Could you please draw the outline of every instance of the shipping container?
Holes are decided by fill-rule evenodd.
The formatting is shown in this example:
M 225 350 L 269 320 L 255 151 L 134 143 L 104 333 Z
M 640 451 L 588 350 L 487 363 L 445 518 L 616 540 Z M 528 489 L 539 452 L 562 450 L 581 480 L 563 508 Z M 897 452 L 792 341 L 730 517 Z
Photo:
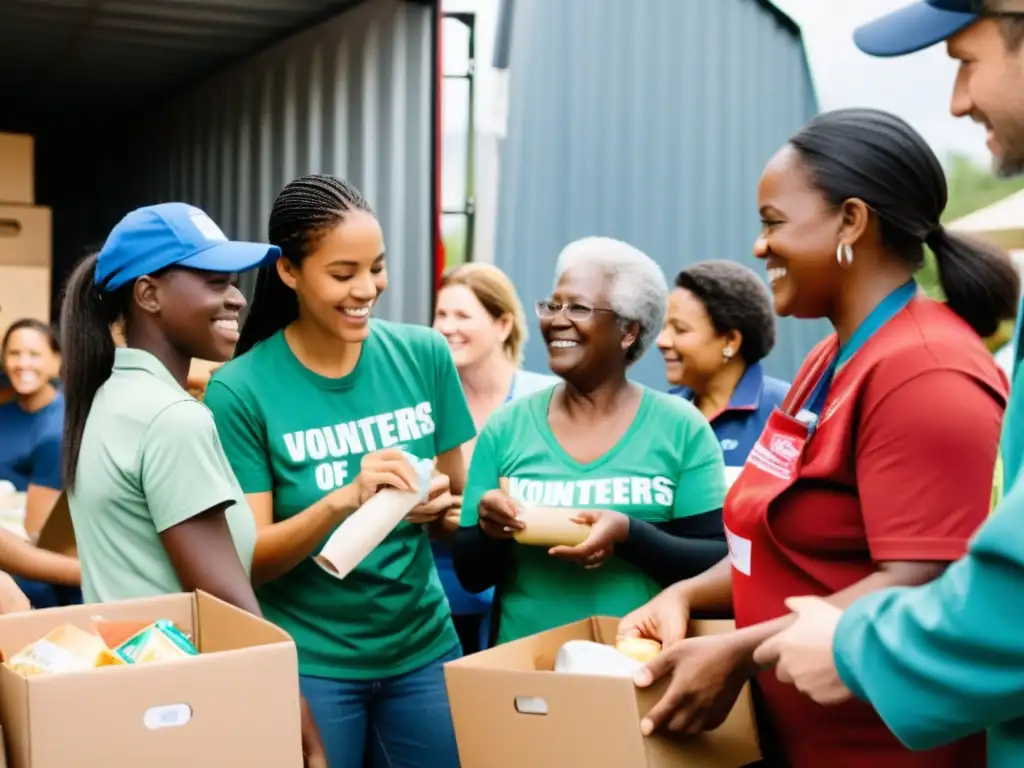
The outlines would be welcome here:
M 687 264 L 706 259 L 731 259 L 765 271 L 752 257 L 752 245 L 759 228 L 755 191 L 763 165 L 818 108 L 799 27 L 766 0 L 630 0 L 504 0 L 505 12 L 494 64 L 508 70 L 507 125 L 501 142 L 494 261 L 511 275 L 526 304 L 549 294 L 556 255 L 566 243 L 589 234 L 619 237 L 641 248 L 659 262 L 670 280 Z M 807 352 L 828 330 L 824 322 L 781 320 L 776 349 L 765 364 L 770 374 L 791 378 Z M 665 386 L 662 361 L 652 351 L 631 372 L 637 380 L 660 389 Z M 526 365 L 534 370 L 546 370 L 546 354 L 536 333 L 527 346 Z
M 379 313 L 392 319 L 424 323 L 430 318 L 438 236 L 438 3 L 432 0 L 141 0 L 5 0 L 0 5 L 0 130 L 35 136 L 35 205 L 53 208 L 53 315 L 62 283 L 76 262 L 99 243 L 121 215 L 140 205 L 180 199 L 204 208 L 232 238 L 264 240 L 269 209 L 282 185 L 308 172 L 332 173 L 355 182 L 376 209 L 385 230 L 391 280 Z

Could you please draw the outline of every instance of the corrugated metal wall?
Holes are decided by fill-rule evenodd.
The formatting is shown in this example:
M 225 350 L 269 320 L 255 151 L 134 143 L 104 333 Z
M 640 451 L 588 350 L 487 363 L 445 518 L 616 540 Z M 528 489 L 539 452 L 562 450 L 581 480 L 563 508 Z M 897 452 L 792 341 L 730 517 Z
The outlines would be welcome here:
M 277 192 L 291 179 L 309 172 L 333 173 L 354 182 L 374 205 L 385 230 L 391 282 L 381 303 L 380 316 L 414 322 L 427 322 L 432 307 L 432 138 L 435 61 L 435 8 L 401 0 L 371 0 L 201 83 L 123 132 L 112 129 L 113 147 L 98 154 L 91 138 L 59 136 L 40 147 L 40 157 L 47 160 L 45 201 L 55 207 L 56 259 L 65 270 L 92 242 L 99 241 L 120 216 L 135 206 L 169 200 L 185 200 L 206 209 L 231 238 L 264 240 L 269 212 Z
M 512 32 L 508 136 L 502 147 L 496 262 L 512 276 L 526 304 L 550 292 L 555 256 L 566 243 L 586 235 L 608 235 L 629 241 L 660 261 L 670 281 L 687 263 L 712 258 L 733 259 L 762 270 L 750 252 L 759 227 L 755 187 L 764 164 L 795 130 L 818 110 L 801 41 L 792 26 L 758 0 L 717 0 L 705 3 L 676 0 L 516 0 Z M 809 349 L 824 334 L 824 324 L 782 320 L 778 343 L 766 366 L 775 374 L 790 378 Z M 637 364 L 632 376 L 650 386 L 664 387 L 663 364 L 655 351 Z M 547 358 L 537 333 L 527 347 L 527 367 L 545 371 Z

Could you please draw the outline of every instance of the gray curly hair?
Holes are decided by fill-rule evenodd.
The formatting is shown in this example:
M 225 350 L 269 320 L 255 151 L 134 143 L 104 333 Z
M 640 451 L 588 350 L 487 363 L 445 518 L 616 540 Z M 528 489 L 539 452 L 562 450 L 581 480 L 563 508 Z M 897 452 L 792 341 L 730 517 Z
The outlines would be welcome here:
M 668 284 L 664 272 L 652 258 L 632 245 L 616 239 L 605 237 L 588 237 L 571 242 L 559 253 L 555 273 L 555 285 L 569 269 L 586 266 L 599 269 L 608 283 L 607 293 L 610 306 L 625 325 L 634 322 L 640 326 L 637 339 L 626 353 L 626 365 L 631 365 L 641 358 L 661 330 L 665 319 L 668 296 Z

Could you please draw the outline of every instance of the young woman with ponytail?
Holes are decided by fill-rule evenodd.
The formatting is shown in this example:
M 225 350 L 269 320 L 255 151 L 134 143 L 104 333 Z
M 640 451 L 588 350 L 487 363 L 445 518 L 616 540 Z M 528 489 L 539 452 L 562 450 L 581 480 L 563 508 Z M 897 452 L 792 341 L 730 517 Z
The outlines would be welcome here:
M 76 535 L 86 602 L 104 602 L 202 589 L 242 609 L 261 615 L 248 574 L 256 535 L 252 515 L 222 450 L 210 412 L 185 391 L 191 359 L 228 360 L 238 339 L 238 317 L 246 302 L 236 286 L 236 274 L 277 259 L 278 249 L 267 245 L 229 241 L 201 210 L 178 202 L 136 209 L 115 226 L 99 254 L 82 261 L 71 275 L 62 308 L 65 413 L 63 474 Z M 308 768 L 327 768 L 316 725 L 303 701 L 303 746 Z M 116 322 L 123 329 L 125 345 L 116 349 L 111 329 Z
M 646 731 L 662 725 L 690 732 L 717 726 L 747 679 L 753 679 L 764 707 L 760 741 L 771 763 L 800 768 L 872 766 L 876 768 L 953 768 L 986 764 L 983 733 L 932 750 L 912 752 L 897 740 L 871 706 L 858 700 L 825 709 L 753 662 L 755 648 L 791 623 L 787 599 L 812 594 L 840 607 L 883 587 L 929 583 L 965 553 L 967 542 L 988 515 L 1007 384 L 981 340 L 1015 312 L 1020 280 L 1007 255 L 944 230 L 939 221 L 948 197 L 942 167 L 923 139 L 899 118 L 876 110 L 854 109 L 821 114 L 796 134 L 767 165 L 757 190 L 762 228 L 753 253 L 765 263 L 778 315 L 828 319 L 836 331 L 808 355 L 782 406 L 772 416 L 726 500 L 723 515 L 731 554 L 703 575 L 676 584 L 621 622 L 623 634 L 659 635 L 658 627 L 684 628 L 691 612 L 733 610 L 737 632 L 681 642 L 665 651 L 638 679 L 643 686 L 662 676 L 671 677 L 666 693 L 641 725 Z M 925 242 L 935 252 L 947 301 L 932 301 L 917 291 L 912 274 L 922 266 Z
M 252 577 L 265 615 L 290 633 L 298 646 L 302 688 L 321 726 L 330 768 L 399 767 L 457 768 L 459 763 L 442 669 L 443 663 L 460 655 L 459 642 L 433 560 L 430 537 L 455 533 L 465 473 L 460 447 L 476 433 L 445 338 L 428 327 L 370 319 L 374 306 L 388 282 L 384 240 L 380 224 L 362 195 L 351 185 L 329 175 L 298 178 L 283 189 L 270 212 L 269 240 L 282 251 L 282 259 L 261 270 L 235 359 L 214 372 L 205 396 L 229 460 L 247 497 L 258 527 Z M 437 472 L 428 497 L 350 574 L 339 582 L 312 559 L 336 527 L 382 485 L 410 491 L 417 481 L 403 450 L 421 459 L 436 459 Z

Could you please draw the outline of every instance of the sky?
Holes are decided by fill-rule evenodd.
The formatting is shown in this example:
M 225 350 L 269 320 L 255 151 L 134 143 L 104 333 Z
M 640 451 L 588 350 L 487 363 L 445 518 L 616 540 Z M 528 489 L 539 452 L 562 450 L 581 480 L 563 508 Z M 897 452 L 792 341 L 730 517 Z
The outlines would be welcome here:
M 957 120 L 949 114 L 948 104 L 956 69 L 942 45 L 898 59 L 876 59 L 861 53 L 852 42 L 852 31 L 861 23 L 907 4 L 911 0 L 776 0 L 775 4 L 792 17 L 803 30 L 805 45 L 821 108 L 825 110 L 849 106 L 865 106 L 886 109 L 904 118 L 925 137 L 941 157 L 952 151 L 965 153 L 987 163 L 983 129 L 967 120 Z M 493 75 L 488 71 L 497 19 L 498 0 L 444 0 L 444 9 L 470 11 L 477 13 L 478 77 L 478 124 L 486 124 L 490 116 Z M 461 55 L 465 43 L 454 34 L 445 37 L 445 54 L 451 62 Z M 446 109 L 446 123 L 451 126 L 461 122 L 457 103 Z M 578 2 L 582 0 L 542 0 L 546 2 Z M 640 0 L 621 0 L 625 2 L 644 2 Z

